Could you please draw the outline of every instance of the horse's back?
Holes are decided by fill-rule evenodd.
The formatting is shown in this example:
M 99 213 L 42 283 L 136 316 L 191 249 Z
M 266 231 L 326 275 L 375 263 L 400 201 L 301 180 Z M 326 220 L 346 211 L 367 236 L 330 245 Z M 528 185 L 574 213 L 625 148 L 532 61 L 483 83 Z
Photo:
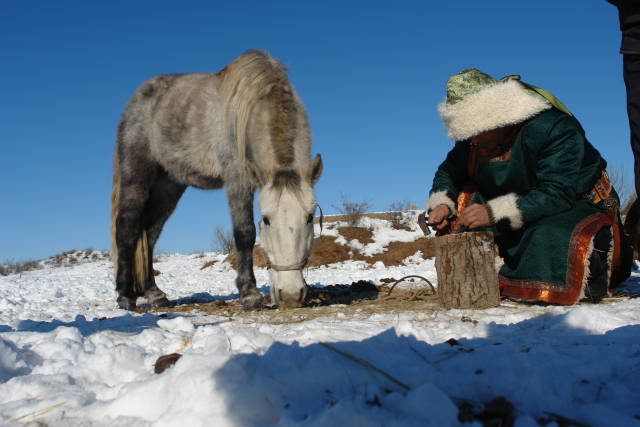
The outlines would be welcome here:
M 154 76 L 143 83 L 135 92 L 122 115 L 121 121 L 136 129 L 134 138 L 118 143 L 128 145 L 130 149 L 146 149 L 153 161 L 161 166 L 175 181 L 200 188 L 221 188 L 220 150 L 228 150 L 224 143 L 222 101 L 217 86 L 217 77 L 215 73 L 193 73 L 191 74 L 169 74 Z

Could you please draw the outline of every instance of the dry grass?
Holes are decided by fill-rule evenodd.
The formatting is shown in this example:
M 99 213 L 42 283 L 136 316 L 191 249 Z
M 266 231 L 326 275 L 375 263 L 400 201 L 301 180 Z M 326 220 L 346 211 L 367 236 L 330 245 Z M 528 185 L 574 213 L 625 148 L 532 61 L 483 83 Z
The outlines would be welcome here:
M 381 284 L 377 297 L 373 298 L 369 295 L 364 298 L 352 298 L 349 302 L 345 303 L 343 298 L 339 298 L 335 304 L 328 300 L 322 305 L 286 309 L 276 308 L 268 308 L 269 298 L 265 297 L 263 302 L 266 308 L 258 311 L 244 311 L 238 300 L 222 301 L 217 301 L 206 303 L 190 303 L 162 309 L 143 308 L 135 311 L 142 312 L 158 312 L 199 313 L 223 317 L 230 321 L 262 322 L 272 324 L 295 324 L 323 317 L 333 316 L 339 313 L 346 318 L 356 318 L 367 317 L 374 314 L 414 311 L 418 313 L 426 313 L 441 309 L 440 304 L 436 295 L 431 295 L 427 284 L 424 289 L 428 291 L 422 294 L 416 291 L 396 290 L 387 298 L 386 294 L 389 288 Z
M 40 261 L 28 260 L 29 261 L 20 262 L 16 263 L 10 262 L 0 265 L 0 275 L 5 276 L 13 274 L 18 274 L 23 272 L 30 271 L 42 268 Z

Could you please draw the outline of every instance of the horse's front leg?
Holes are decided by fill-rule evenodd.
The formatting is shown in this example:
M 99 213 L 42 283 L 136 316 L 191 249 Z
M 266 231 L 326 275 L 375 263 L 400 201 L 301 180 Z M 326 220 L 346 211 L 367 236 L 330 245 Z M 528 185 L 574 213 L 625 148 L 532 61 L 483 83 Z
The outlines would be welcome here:
M 253 250 L 255 243 L 256 235 L 256 231 L 253 214 L 253 201 L 254 195 L 252 189 L 239 189 L 227 188 L 227 195 L 231 213 L 233 228 L 233 232 L 237 257 L 237 272 L 236 285 L 239 292 L 239 298 L 242 305 L 245 310 L 250 310 L 259 309 L 262 304 L 262 296 L 256 287 L 256 282 L 253 269 Z

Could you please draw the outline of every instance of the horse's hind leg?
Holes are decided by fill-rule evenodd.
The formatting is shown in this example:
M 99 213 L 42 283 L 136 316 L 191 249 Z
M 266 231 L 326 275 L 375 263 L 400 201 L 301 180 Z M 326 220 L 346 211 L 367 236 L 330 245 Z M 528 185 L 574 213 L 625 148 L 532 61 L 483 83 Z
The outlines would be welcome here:
M 231 214 L 238 265 L 236 283 L 239 293 L 241 304 L 245 310 L 253 310 L 261 307 L 262 303 L 262 296 L 256 287 L 256 282 L 253 269 L 253 251 L 256 235 L 253 213 L 253 206 L 254 190 L 248 187 L 236 186 L 232 188 L 227 187 L 227 196 Z
M 117 250 L 116 289 L 118 296 L 117 300 L 120 307 L 129 310 L 134 310 L 139 293 L 135 286 L 134 255 L 136 251 L 136 246 L 140 246 L 142 241 L 142 246 L 146 247 L 143 231 L 143 215 L 147 199 L 147 194 L 152 178 L 145 174 L 134 179 L 130 176 L 122 176 L 120 180 L 117 210 L 115 217 L 115 238 Z
M 149 199 L 145 208 L 144 221 L 148 245 L 148 264 L 147 278 L 145 285 L 144 295 L 149 303 L 155 307 L 169 306 L 169 302 L 166 297 L 165 293 L 158 288 L 155 282 L 155 277 L 153 271 L 153 250 L 165 223 L 173 212 L 180 198 L 186 189 L 185 185 L 179 184 L 169 178 L 165 171 L 161 169 L 158 173 L 149 194 Z

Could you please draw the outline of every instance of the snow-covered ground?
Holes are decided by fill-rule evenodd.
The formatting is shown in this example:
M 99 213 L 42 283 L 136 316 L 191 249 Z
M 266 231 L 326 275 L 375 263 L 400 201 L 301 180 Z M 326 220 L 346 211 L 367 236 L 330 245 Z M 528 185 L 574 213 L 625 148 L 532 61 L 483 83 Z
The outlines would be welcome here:
M 173 425 L 177 426 L 272 425 L 428 425 L 437 426 L 460 425 L 459 412 L 482 412 L 483 405 L 501 396 L 514 405 L 515 426 L 571 425 L 569 420 L 595 426 L 640 426 L 640 298 L 610 300 L 600 305 L 583 304 L 572 307 L 518 304 L 506 300 L 500 307 L 483 310 L 451 310 L 386 312 L 370 315 L 363 312 L 335 313 L 299 322 L 270 323 L 261 313 L 232 316 L 207 315 L 203 312 L 138 314 L 116 309 L 111 261 L 101 259 L 69 266 L 53 267 L 0 277 L 0 423 L 21 425 L 35 420 L 51 426 L 103 426 Z M 234 272 L 225 262 L 200 270 L 205 261 L 223 258 L 217 253 L 193 255 L 161 255 L 155 267 L 163 273 L 156 280 L 172 301 L 235 299 Z M 419 274 L 436 283 L 433 261 L 412 257 L 404 266 L 396 267 L 350 262 L 305 270 L 307 283 L 319 285 L 348 284 L 354 281 Z M 154 373 L 154 364 L 160 356 L 176 352 L 183 355 L 175 365 L 160 374 Z M 260 291 L 268 292 L 266 269 L 255 269 Z M 637 270 L 626 286 L 637 290 L 640 274 Z M 391 234 L 377 231 L 379 240 Z

